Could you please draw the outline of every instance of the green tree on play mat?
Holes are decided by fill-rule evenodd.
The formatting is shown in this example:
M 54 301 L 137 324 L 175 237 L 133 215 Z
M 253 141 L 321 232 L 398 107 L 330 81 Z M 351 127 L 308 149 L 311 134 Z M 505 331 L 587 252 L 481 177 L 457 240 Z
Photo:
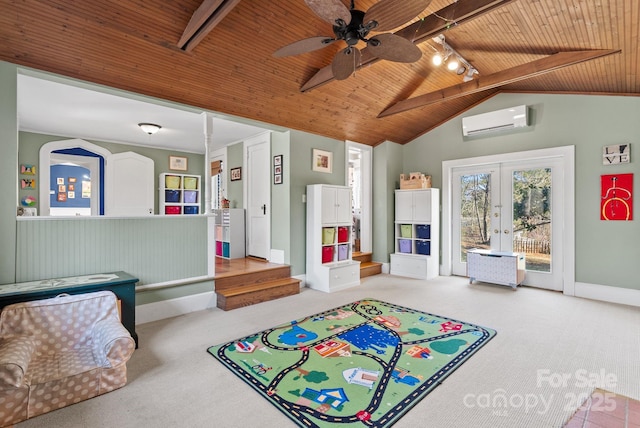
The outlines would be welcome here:
M 301 376 L 308 382 L 312 383 L 316 383 L 318 384 L 324 381 L 329 380 L 329 378 L 325 372 L 314 371 L 310 371 L 310 372 L 300 368 L 295 369 L 301 374 L 295 377 L 294 376 L 294 380 L 299 380 Z

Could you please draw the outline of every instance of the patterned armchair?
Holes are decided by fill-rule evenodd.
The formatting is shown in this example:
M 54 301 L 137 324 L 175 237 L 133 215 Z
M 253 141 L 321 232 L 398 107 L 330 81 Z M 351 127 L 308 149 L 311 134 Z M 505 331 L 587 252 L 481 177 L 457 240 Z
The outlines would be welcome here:
M 105 393 L 124 386 L 127 382 L 126 365 L 135 348 L 134 340 L 119 320 L 116 296 L 110 290 L 92 293 L 73 295 L 61 295 L 54 298 L 14 304 L 5 307 L 0 314 L 0 426 L 4 427 Z

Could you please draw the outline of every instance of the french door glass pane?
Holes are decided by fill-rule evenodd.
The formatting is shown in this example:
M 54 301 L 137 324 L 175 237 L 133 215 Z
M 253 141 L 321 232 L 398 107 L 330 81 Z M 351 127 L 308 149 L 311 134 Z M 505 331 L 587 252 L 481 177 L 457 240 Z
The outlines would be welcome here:
M 477 248 L 489 249 L 491 236 L 491 209 L 490 182 L 491 174 L 487 173 L 463 175 L 460 181 L 461 188 L 460 225 L 460 262 L 466 262 L 466 252 L 468 249 Z
M 551 272 L 551 235 L 552 231 L 551 224 L 551 168 L 541 168 L 540 169 L 518 170 L 514 171 L 512 176 L 513 202 L 513 251 L 526 253 L 526 270 L 545 272 Z

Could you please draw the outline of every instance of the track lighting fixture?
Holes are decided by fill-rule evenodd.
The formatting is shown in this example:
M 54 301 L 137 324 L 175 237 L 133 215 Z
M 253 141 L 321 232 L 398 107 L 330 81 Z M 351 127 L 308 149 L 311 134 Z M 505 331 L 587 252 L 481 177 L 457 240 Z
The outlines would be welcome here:
M 453 71 L 458 75 L 464 75 L 463 80 L 466 82 L 472 80 L 475 74 L 478 74 L 478 71 L 446 42 L 444 35 L 441 34 L 431 39 L 442 47 L 436 50 L 434 47 L 435 53 L 432 58 L 432 61 L 435 66 L 439 66 L 443 64 L 446 64 L 448 70 Z

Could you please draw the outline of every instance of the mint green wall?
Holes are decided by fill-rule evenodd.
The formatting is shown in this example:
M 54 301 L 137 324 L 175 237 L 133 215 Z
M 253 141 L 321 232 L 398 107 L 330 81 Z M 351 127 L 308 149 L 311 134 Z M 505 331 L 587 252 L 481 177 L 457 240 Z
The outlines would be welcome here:
M 389 263 L 389 254 L 394 252 L 394 209 L 395 205 L 394 192 L 399 186 L 399 176 L 402 172 L 402 146 L 391 142 L 386 142 L 375 147 L 373 154 L 373 248 L 372 259 L 379 262 Z
M 204 155 L 136 146 L 90 140 L 85 140 L 108 150 L 113 154 L 130 151 L 134 152 L 151 159 L 154 161 L 155 192 L 154 197 L 154 204 L 155 214 L 159 213 L 158 208 L 158 178 L 160 173 L 169 172 L 169 155 L 185 156 L 188 160 L 188 170 L 178 172 L 184 174 L 200 175 L 204 180 Z M 23 164 L 31 164 L 37 166 L 37 178 L 43 171 L 39 164 L 39 152 L 41 147 L 48 142 L 76 138 L 75 136 L 58 136 L 34 133 L 30 132 L 19 132 L 18 165 Z M 19 198 L 29 195 L 34 195 L 39 201 L 39 187 L 31 191 L 19 189 Z M 38 179 L 37 184 L 41 183 Z
M 291 264 L 291 200 L 290 195 L 291 173 L 290 136 L 290 132 L 273 132 L 271 135 L 271 158 L 270 162 L 271 190 L 271 248 L 284 251 L 285 258 L 284 263 Z M 282 155 L 282 165 L 283 179 L 282 184 L 275 185 L 273 182 L 273 157 L 277 155 Z
M 345 185 L 345 142 L 298 131 L 290 131 L 291 137 L 291 183 L 290 187 L 291 213 L 290 223 L 291 237 L 291 263 L 293 276 L 305 273 L 306 247 L 306 203 L 302 203 L 302 196 L 306 194 L 306 185 L 311 184 L 324 184 Z M 333 168 L 331 174 L 312 171 L 312 148 L 333 152 Z
M 8 198 L 0 206 L 0 283 L 15 283 L 16 220 L 18 177 L 18 166 L 16 162 L 18 150 L 17 109 L 17 68 L 12 64 L 0 61 L 0 85 L 2 96 L 0 96 L 0 145 L 2 152 L 0 159 L 0 181 L 3 185 L 3 191 L 8 194 Z
M 244 208 L 243 193 L 243 183 L 246 176 L 246 167 L 243 161 L 244 144 L 241 142 L 227 146 L 227 165 L 222 167 L 227 171 L 227 193 L 226 197 L 229 199 L 231 208 Z M 241 180 L 230 181 L 230 169 L 241 167 Z
M 640 231 L 638 204 L 634 204 L 636 211 L 634 221 L 601 221 L 599 216 L 600 200 L 600 174 L 633 173 L 637 201 L 640 175 L 639 139 L 640 133 L 640 97 L 524 94 L 500 94 L 408 144 L 403 147 L 403 168 L 404 172 L 421 171 L 433 175 L 433 187 L 442 187 L 442 161 L 479 156 L 571 145 L 575 145 L 576 213 L 575 225 L 576 237 L 576 281 L 587 283 L 634 289 L 640 289 L 640 262 L 638 264 Z M 522 131 L 469 139 L 463 138 L 461 130 L 461 117 L 523 104 L 530 106 L 532 127 Z M 632 163 L 614 166 L 602 166 L 602 146 L 631 142 Z

